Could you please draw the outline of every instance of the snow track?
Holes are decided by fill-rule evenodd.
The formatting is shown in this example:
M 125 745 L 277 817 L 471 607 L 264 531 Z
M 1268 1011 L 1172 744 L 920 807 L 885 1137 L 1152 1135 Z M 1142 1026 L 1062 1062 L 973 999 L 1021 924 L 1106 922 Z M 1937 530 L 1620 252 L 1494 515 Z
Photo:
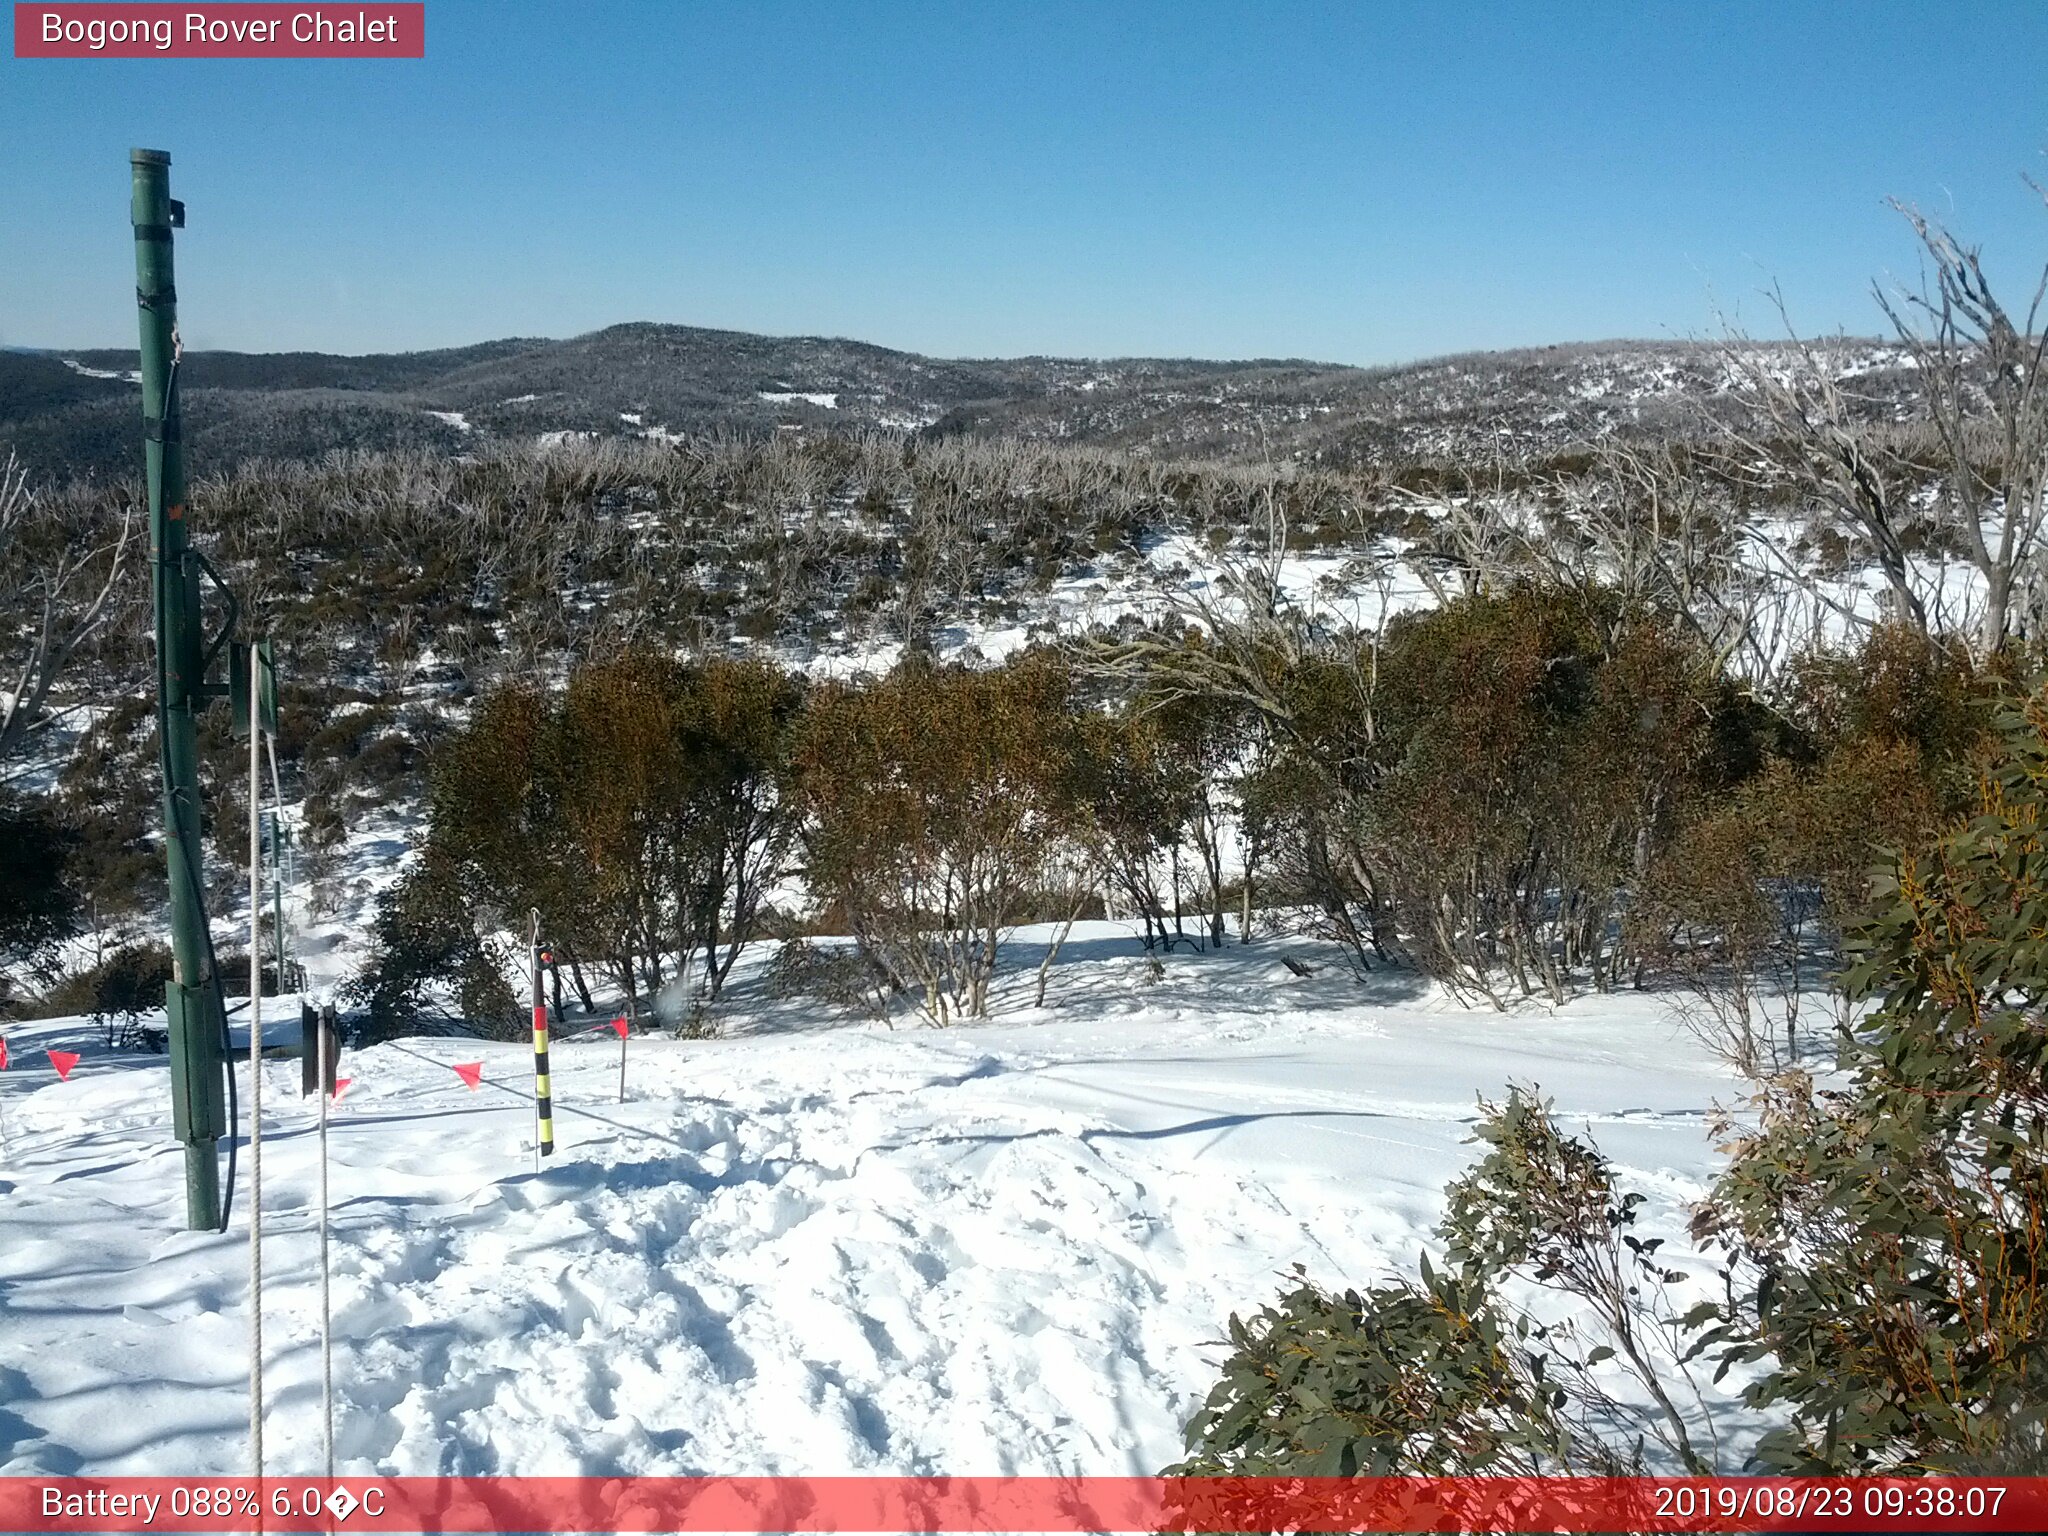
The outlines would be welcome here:
M 1057 972 L 1054 1008 L 1027 1023 L 933 1031 L 808 1027 L 798 1010 L 743 1038 L 695 1044 L 636 1038 L 624 1106 L 610 1036 L 557 1046 L 558 1157 L 534 1175 L 521 1049 L 420 1040 L 353 1054 L 333 1128 L 337 1455 L 346 1473 L 1150 1473 L 1178 1454 L 1180 1425 L 1207 1386 L 1224 1318 L 1269 1299 L 1295 1262 L 1329 1283 L 1363 1283 L 1414 1264 L 1446 1180 L 1465 1162 L 1474 1093 L 1540 1081 L 1652 1194 L 1647 1230 L 1669 1231 L 1712 1167 L 1700 1114 L 1727 1082 L 1641 1000 L 1601 1000 L 1556 1016 L 1479 1016 L 1390 990 L 1376 1001 L 1334 968 L 1307 982 L 1287 977 L 1270 949 L 1174 958 L 1159 988 L 1136 987 L 1126 941 L 1105 928 Z M 1 1081 L 10 1139 L 0 1199 L 0 1473 L 234 1471 L 242 1458 L 245 1282 L 242 1237 L 181 1234 L 180 1152 L 168 1139 L 163 1059 L 105 1053 L 78 1020 L 13 1029 L 17 1069 Z M 267 1090 L 269 1455 L 280 1471 L 317 1467 L 319 1436 L 312 1109 L 295 1096 L 297 1063 L 272 1062 Z M 88 1050 L 69 1084 L 35 1068 L 43 1045 Z M 487 1084 L 471 1095 L 445 1064 L 482 1055 Z

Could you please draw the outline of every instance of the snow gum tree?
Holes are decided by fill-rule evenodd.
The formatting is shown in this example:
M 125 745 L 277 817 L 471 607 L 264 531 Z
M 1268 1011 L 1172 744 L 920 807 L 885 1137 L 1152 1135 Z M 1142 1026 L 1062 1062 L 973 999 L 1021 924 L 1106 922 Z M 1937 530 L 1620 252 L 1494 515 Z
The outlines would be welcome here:
M 1655 858 L 1629 912 L 1633 941 L 1653 973 L 1693 996 L 1679 1011 L 1694 1032 L 1746 1074 L 1767 1074 L 1799 1060 L 1800 1020 L 1841 955 L 1842 936 L 1867 905 L 1883 849 L 1917 852 L 1927 849 L 1945 817 L 1966 812 L 1974 797 L 1974 763 L 1988 746 L 1984 690 L 1995 682 L 1961 645 L 1934 643 L 1903 625 L 1885 625 L 1857 651 L 1807 655 L 1788 667 L 1785 713 L 1772 724 L 1770 755 L 1726 792 L 1709 797 Z
M 1226 934 L 1226 856 L 1235 815 L 1237 849 L 1247 880 L 1256 871 L 1258 850 L 1245 835 L 1242 818 L 1244 765 L 1255 755 L 1255 717 L 1224 699 L 1176 693 L 1158 695 L 1141 692 L 1102 707 L 1079 709 L 1070 737 L 1081 792 L 1087 803 L 1093 858 L 1105 885 L 1141 925 L 1144 945 L 1221 947 Z M 1189 934 L 1184 903 L 1190 897 L 1200 906 L 1196 933 Z
M 1903 425 L 1887 420 L 1851 369 L 1840 342 L 1794 341 L 1785 353 L 1764 352 L 1738 337 L 1723 353 L 1745 413 L 1725 429 L 1760 489 L 1791 489 L 1798 518 L 1845 538 L 1874 562 L 1886 582 L 1894 618 L 1930 636 L 1967 627 L 1986 653 L 2038 635 L 2048 611 L 2044 537 L 2048 537 L 2048 317 L 2048 269 L 2020 308 L 1999 298 L 1975 250 L 1919 210 L 1895 203 L 1919 240 L 1923 277 L 1919 288 L 1876 295 L 1917 385 L 1922 419 Z M 1980 591 L 1963 605 L 1928 573 L 1950 551 L 1976 576 Z
M 785 780 L 787 735 L 802 700 L 796 684 L 768 665 L 720 661 L 689 666 L 661 653 L 633 651 L 575 672 L 545 735 L 546 770 L 541 787 L 561 858 L 579 866 L 576 897 L 607 926 L 594 952 L 608 955 L 628 998 L 694 972 L 702 995 L 715 1001 L 758 915 L 761 901 L 790 847 L 793 824 Z
M 813 698 L 795 757 L 807 817 L 805 870 L 813 895 L 841 919 L 866 956 L 899 988 L 914 994 L 933 1023 L 988 1015 L 990 986 L 1005 933 L 1032 914 L 1083 822 L 1066 677 L 1050 663 L 1033 660 L 984 673 L 912 663 L 873 683 L 827 686 Z
M 523 684 L 508 686 L 482 700 L 469 725 L 442 745 L 435 760 L 428 843 L 481 932 L 519 932 L 531 907 L 564 957 L 586 1009 L 593 1005 L 586 965 L 607 974 L 627 996 L 633 1013 L 674 983 L 690 984 L 707 1001 L 718 997 L 792 844 L 794 808 L 787 785 L 788 737 L 803 703 L 799 685 L 773 668 L 748 662 L 685 662 L 661 652 L 630 648 L 577 669 L 557 696 Z
M 130 557 L 133 510 L 124 506 L 117 529 L 107 529 L 108 509 L 94 508 L 77 519 L 85 526 L 65 527 L 66 517 L 39 513 L 25 473 L 11 452 L 0 466 L 0 610 L 9 620 L 0 633 L 0 762 L 26 750 L 32 735 L 50 723 L 46 705 L 73 662 L 121 609 L 122 582 Z

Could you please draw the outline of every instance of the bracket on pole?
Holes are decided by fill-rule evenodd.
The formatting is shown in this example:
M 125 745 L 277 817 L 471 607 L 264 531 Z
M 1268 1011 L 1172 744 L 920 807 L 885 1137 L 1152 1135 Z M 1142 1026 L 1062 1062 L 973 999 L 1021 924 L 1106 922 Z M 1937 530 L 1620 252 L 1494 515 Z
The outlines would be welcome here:
M 192 1042 L 218 1042 L 226 1033 L 219 989 L 205 984 L 188 985 L 172 979 L 166 986 L 166 1011 L 171 1061 L 174 1137 L 186 1144 L 210 1143 L 229 1132 L 223 1079 L 218 1055 L 212 1050 L 192 1050 Z
M 340 1044 L 340 1034 L 335 1006 L 329 1003 L 316 1010 L 310 1003 L 301 1003 L 302 1098 L 320 1090 L 332 1097 L 335 1091 Z
M 275 738 L 277 731 L 277 689 L 273 643 L 266 638 L 253 643 L 233 642 L 230 649 L 229 676 L 230 705 L 236 738 L 246 738 L 249 734 L 251 710 L 250 691 L 252 685 L 257 691 L 256 708 L 259 728 L 265 736 Z

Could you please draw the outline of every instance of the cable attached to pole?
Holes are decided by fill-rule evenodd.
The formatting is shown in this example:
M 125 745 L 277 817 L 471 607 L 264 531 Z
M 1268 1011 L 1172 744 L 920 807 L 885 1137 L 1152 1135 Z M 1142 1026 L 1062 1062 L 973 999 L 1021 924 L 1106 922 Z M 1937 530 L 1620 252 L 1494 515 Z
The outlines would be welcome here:
M 290 867 L 286 852 L 287 835 L 284 823 L 284 806 L 274 737 L 266 735 L 264 745 L 273 795 L 272 848 L 272 873 L 273 889 L 277 896 L 274 915 L 276 924 L 275 947 L 279 973 L 279 992 L 282 996 L 287 991 L 286 976 L 288 947 L 282 893 L 286 884 L 296 884 L 289 877 L 296 873 Z

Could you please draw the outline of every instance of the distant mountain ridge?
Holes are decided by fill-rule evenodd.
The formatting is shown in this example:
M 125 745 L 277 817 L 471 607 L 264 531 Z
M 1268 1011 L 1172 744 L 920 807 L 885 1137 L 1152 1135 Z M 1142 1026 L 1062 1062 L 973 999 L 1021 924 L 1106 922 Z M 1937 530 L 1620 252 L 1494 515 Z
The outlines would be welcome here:
M 308 457 L 339 448 L 419 447 L 455 453 L 483 438 L 569 432 L 652 437 L 722 428 L 745 431 L 868 429 L 1063 440 L 1167 458 L 1308 461 L 1346 468 L 1479 455 L 1525 457 L 1618 433 L 1686 433 L 1728 381 L 1719 348 L 1692 342 L 1605 342 L 1472 354 L 1371 369 L 1291 359 L 939 359 L 835 337 L 782 337 L 635 321 L 569 339 L 510 338 L 452 349 L 386 354 L 191 352 L 181 382 L 194 470 L 223 470 L 254 456 Z M 139 454 L 131 350 L 0 352 L 0 451 L 12 448 L 42 476 L 130 474 Z M 1866 342 L 1857 368 L 1866 391 L 1905 404 L 1913 382 L 1881 343 Z

